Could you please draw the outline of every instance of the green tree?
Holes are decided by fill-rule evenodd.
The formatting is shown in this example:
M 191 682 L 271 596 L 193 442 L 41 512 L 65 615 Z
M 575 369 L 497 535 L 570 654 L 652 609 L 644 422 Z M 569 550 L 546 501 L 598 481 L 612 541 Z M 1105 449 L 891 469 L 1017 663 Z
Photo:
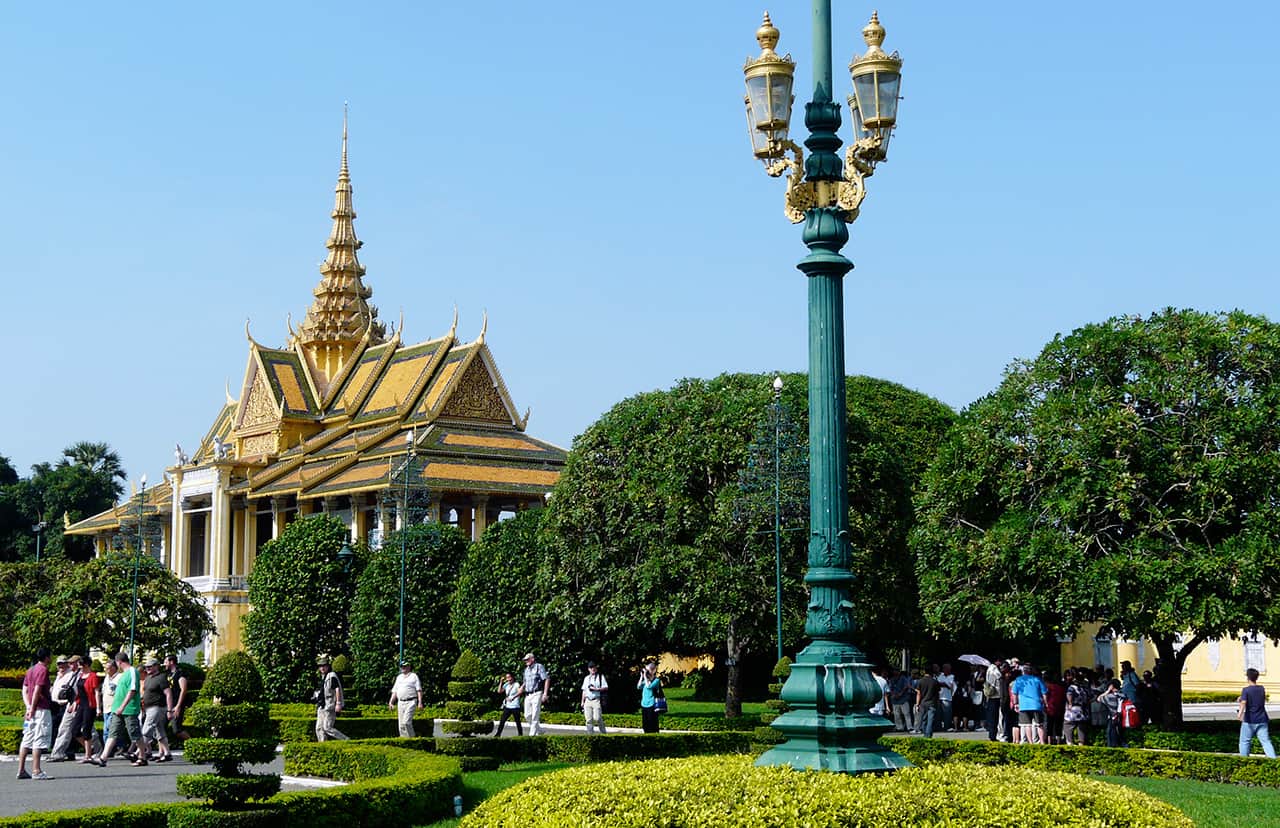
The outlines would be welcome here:
M 0 622 L 0 638 L 13 641 L 21 652 L 32 652 L 39 646 L 48 646 L 60 652 L 85 652 L 92 648 L 112 652 L 127 647 L 133 615 L 133 585 L 135 558 L 132 554 L 114 553 L 79 564 L 56 559 L 35 564 L 0 564 L 0 603 L 12 609 L 10 622 Z M 172 653 L 196 645 L 215 629 L 211 615 L 196 591 L 155 559 L 144 555 L 136 560 L 138 566 L 135 647 L 139 653 L 150 651 Z
M 767 653 L 773 636 L 774 560 L 772 538 L 758 525 L 742 524 L 740 478 L 753 437 L 772 400 L 771 376 L 726 374 L 713 380 L 684 380 L 670 391 L 641 394 L 616 405 L 577 439 L 550 505 L 549 526 L 563 541 L 549 570 L 559 580 L 558 599 L 566 604 L 562 614 L 577 621 L 589 640 L 622 641 L 633 651 L 713 652 L 733 666 L 750 653 Z M 856 612 L 863 635 L 881 643 L 904 642 L 914 626 L 916 588 L 905 542 L 912 521 L 909 464 L 851 408 L 848 423 L 852 566 L 859 579 L 877 586 L 858 591 Z M 807 537 L 789 532 L 784 559 L 784 604 L 795 629 L 804 607 L 800 580 Z M 803 424 L 807 416 L 804 375 L 784 377 L 784 401 Z M 740 713 L 740 677 L 732 671 L 726 698 L 726 715 Z M 874 411 L 881 419 L 892 419 L 892 411 Z M 920 407 L 947 410 L 930 400 Z M 855 401 L 873 396 L 850 394 Z
M 1148 318 L 1118 317 L 1054 338 L 1036 359 L 1012 364 L 999 388 L 966 411 L 929 472 L 914 539 L 923 601 L 929 622 L 937 628 L 991 629 L 1011 635 L 1074 633 L 1083 622 L 1097 621 L 1120 635 L 1150 639 L 1159 654 L 1165 724 L 1181 722 L 1181 668 L 1187 656 L 1203 641 L 1247 631 L 1280 637 L 1280 405 L 1280 328 L 1263 318 L 1239 312 L 1215 314 L 1167 309 Z
M 252 609 L 244 618 L 244 640 L 261 671 L 273 700 L 305 700 L 316 683 L 314 668 L 317 654 L 335 654 L 347 651 L 349 610 L 359 572 L 344 572 L 337 555 L 348 538 L 348 529 L 338 519 L 323 514 L 303 517 L 288 525 L 279 537 L 264 544 L 248 579 L 248 596 Z
M 544 703 L 555 709 L 564 709 L 577 699 L 571 689 L 586 660 L 595 659 L 610 668 L 636 664 L 645 651 L 627 648 L 626 642 L 597 638 L 589 641 L 582 634 L 582 625 L 575 613 L 579 608 L 571 585 L 565 585 L 553 571 L 559 559 L 553 552 L 557 540 L 543 528 L 546 509 L 533 509 L 489 527 L 480 539 L 471 545 L 459 571 L 451 615 L 453 635 L 460 649 L 472 651 L 482 666 L 482 674 L 492 679 L 508 671 L 521 675 L 523 653 L 533 651 L 552 676 L 553 693 Z
M 449 674 L 458 653 L 449 625 L 450 603 L 467 547 L 466 538 L 454 527 L 431 523 L 413 525 L 388 535 L 381 550 L 371 554 L 361 574 L 351 611 L 351 653 L 354 663 L 354 689 L 363 700 L 385 697 L 398 672 L 401 554 L 401 540 L 405 540 L 405 654 L 421 680 L 425 697 L 436 701 L 445 699 Z
M 123 494 L 123 482 L 127 476 L 118 454 L 105 442 L 78 441 L 63 450 L 63 459 L 59 461 L 59 466 L 74 465 L 88 470 L 103 482 L 105 488 L 111 491 L 116 498 Z

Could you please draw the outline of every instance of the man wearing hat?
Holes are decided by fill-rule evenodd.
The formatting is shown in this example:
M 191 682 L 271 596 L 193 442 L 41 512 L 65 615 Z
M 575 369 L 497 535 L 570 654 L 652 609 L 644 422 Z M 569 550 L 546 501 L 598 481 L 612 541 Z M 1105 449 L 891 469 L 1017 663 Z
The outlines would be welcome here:
M 587 674 L 584 678 L 582 686 L 582 707 L 584 714 L 587 735 L 593 734 L 593 726 L 598 728 L 601 735 L 606 734 L 606 730 L 602 715 L 605 697 L 609 687 L 607 680 L 600 672 L 597 664 L 590 660 L 587 664 Z
M 523 674 L 524 704 L 524 716 L 529 725 L 530 736 L 542 735 L 540 720 L 541 707 L 550 688 L 549 674 L 543 665 L 537 662 L 533 652 L 524 655 L 526 667 Z
M 400 672 L 394 681 L 388 706 L 395 709 L 398 704 L 399 737 L 415 737 L 413 718 L 415 711 L 423 706 L 422 686 L 417 674 L 411 670 L 411 664 L 407 660 L 400 662 Z
M 321 680 L 321 688 L 315 695 L 317 706 L 317 717 L 315 729 L 317 740 L 321 742 L 331 739 L 345 740 L 349 738 L 335 728 L 336 716 L 343 706 L 343 691 L 341 681 L 338 675 L 332 671 L 331 661 L 328 656 L 321 656 L 316 660 Z
M 63 762 L 68 760 L 73 740 L 72 728 L 74 717 L 74 708 L 70 705 L 75 696 L 74 680 L 78 677 L 79 669 L 72 669 L 70 656 L 58 655 L 55 660 L 57 671 L 51 688 L 54 741 L 46 762 Z

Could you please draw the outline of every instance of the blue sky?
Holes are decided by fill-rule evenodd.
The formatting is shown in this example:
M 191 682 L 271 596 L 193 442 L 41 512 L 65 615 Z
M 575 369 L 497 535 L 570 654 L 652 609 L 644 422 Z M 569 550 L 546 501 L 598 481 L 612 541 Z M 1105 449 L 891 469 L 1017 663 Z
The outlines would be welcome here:
M 782 187 L 752 161 L 743 123 L 741 70 L 763 7 L 739 2 L 498 3 L 280 3 L 16 5 L 6 11 L 4 130 L 0 131 L 7 208 L 0 226 L 6 315 L 0 341 L 9 359 L 0 424 L 0 450 L 22 472 L 79 439 L 108 441 L 131 473 L 157 479 L 178 441 L 191 450 L 246 367 L 245 318 L 264 345 L 283 344 L 286 314 L 304 316 L 328 231 L 344 100 L 351 101 L 351 164 L 363 262 L 383 318 L 394 324 L 403 308 L 408 342 L 443 334 L 458 305 L 461 336 L 474 338 L 488 310 L 488 340 L 519 407 L 532 406 L 529 433 L 565 445 L 614 403 L 635 393 L 727 371 L 804 370 L 806 285 L 794 266 L 804 253 L 798 230 L 782 217 Z M 1168 306 L 1247 310 L 1280 319 L 1275 259 L 1280 178 L 1276 165 L 1279 8 L 1272 3 L 976 4 L 881 3 L 887 45 L 906 60 L 898 134 L 873 180 L 846 253 L 857 265 L 846 281 L 847 369 L 904 383 L 960 408 L 995 387 L 1010 360 L 1033 355 L 1055 334 L 1095 320 Z M 799 67 L 797 117 L 811 78 L 808 1 L 788 0 L 767 5 Z M 873 5 L 836 1 L 837 95 L 848 94 L 847 65 Z

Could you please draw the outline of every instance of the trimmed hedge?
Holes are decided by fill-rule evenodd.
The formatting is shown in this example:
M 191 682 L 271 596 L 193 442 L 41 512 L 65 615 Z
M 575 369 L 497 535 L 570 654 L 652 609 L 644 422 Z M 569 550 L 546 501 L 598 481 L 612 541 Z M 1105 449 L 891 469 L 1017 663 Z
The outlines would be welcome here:
M 271 739 L 239 738 L 191 738 L 184 743 L 184 758 L 195 764 L 210 764 L 234 767 L 241 763 L 266 764 L 275 760 L 277 740 Z
M 529 828 L 586 824 L 635 827 L 662 825 L 755 828 L 762 825 L 785 827 L 858 826 L 862 828 L 899 828 L 904 825 L 971 825 L 1034 828 L 1041 826 L 1113 826 L 1117 828 L 1193 828 L 1193 823 L 1173 806 L 1131 789 L 1071 776 L 1017 768 L 988 768 L 955 765 L 905 769 L 891 775 L 811 773 L 776 767 L 756 767 L 745 757 L 714 756 L 691 759 L 599 764 L 541 775 L 495 794 L 462 820 L 462 826 Z
M 21 689 L 0 689 L 0 716 L 23 716 L 25 712 L 21 696 Z
M 757 714 L 745 714 L 733 719 L 727 719 L 720 715 L 681 715 L 677 713 L 661 715 L 661 727 L 670 730 L 683 730 L 703 732 L 751 731 L 762 725 L 761 716 Z M 540 720 L 545 724 L 565 724 L 582 726 L 584 722 L 582 712 L 549 712 L 543 709 Z M 607 728 L 633 728 L 638 729 L 642 727 L 641 714 L 605 714 L 603 718 Z M 499 714 L 490 711 L 487 718 L 497 718 Z
M 456 759 L 401 748 L 344 742 L 328 742 L 321 744 L 298 744 L 286 746 L 285 763 L 287 773 L 328 776 L 350 782 L 347 786 L 278 794 L 253 809 L 221 813 L 189 803 L 158 803 L 27 814 L 18 817 L 0 818 L 0 828 L 156 828 L 205 826 L 304 825 L 310 828 L 351 828 L 355 826 L 378 828 L 430 823 L 452 814 L 452 797 L 462 790 L 462 776 Z
M 364 717 L 339 720 L 337 724 L 338 730 L 351 739 L 362 739 L 395 737 L 398 733 L 398 723 L 396 718 L 384 717 Z M 271 720 L 277 725 L 279 740 L 285 744 L 315 741 L 315 715 L 312 707 L 312 716 L 305 718 L 290 717 Z M 428 716 L 415 716 L 414 724 L 416 732 L 434 733 L 434 720 Z
M 620 734 L 604 736 L 571 735 L 501 738 L 462 738 L 436 739 L 435 749 L 439 754 L 495 760 L 497 764 L 524 762 L 566 762 L 571 763 L 598 762 L 669 757 L 684 757 L 723 753 L 745 754 L 751 751 L 749 735 L 739 733 L 700 733 L 696 734 L 661 733 L 657 734 Z
M 880 743 L 896 751 L 916 765 L 952 762 L 986 766 L 1015 765 L 1044 770 L 1084 774 L 1179 779 L 1280 788 L 1280 762 L 1267 759 L 1198 753 L 1075 746 L 1015 745 L 1004 743 L 933 739 L 916 739 L 881 737 Z

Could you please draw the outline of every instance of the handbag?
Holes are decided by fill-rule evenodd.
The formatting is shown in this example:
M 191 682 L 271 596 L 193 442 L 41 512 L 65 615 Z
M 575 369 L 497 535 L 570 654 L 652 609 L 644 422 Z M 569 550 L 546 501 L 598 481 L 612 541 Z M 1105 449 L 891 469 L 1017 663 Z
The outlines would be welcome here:
M 654 692 L 654 703 L 653 708 L 656 713 L 661 714 L 668 712 L 668 706 L 667 699 L 660 685 Z

